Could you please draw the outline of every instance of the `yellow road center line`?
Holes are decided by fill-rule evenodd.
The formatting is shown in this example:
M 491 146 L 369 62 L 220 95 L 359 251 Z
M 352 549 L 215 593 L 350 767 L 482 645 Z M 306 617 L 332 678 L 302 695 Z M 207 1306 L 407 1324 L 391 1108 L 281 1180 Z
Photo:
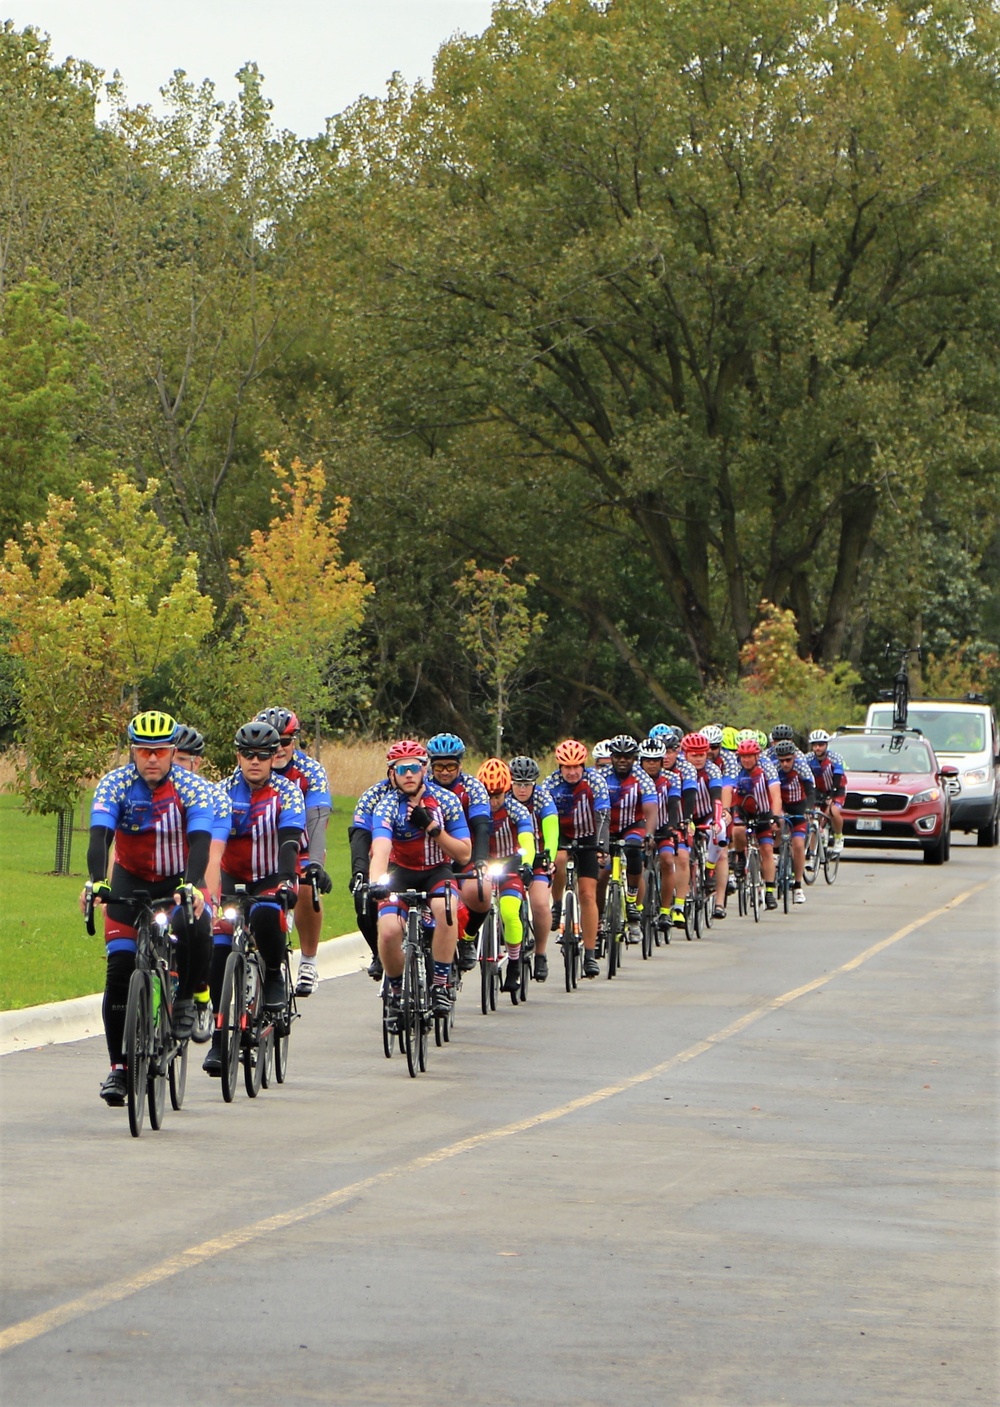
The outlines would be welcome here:
M 322 1195 L 305 1205 L 249 1224 L 187 1249 L 127 1279 L 94 1290 L 0 1331 L 0 1354 L 75 1320 L 113 1304 L 232 1250 L 327 1212 L 352 1198 L 403 1177 L 595 1105 L 656 1078 L 722 1044 L 770 1014 L 855 969 L 894 944 L 953 909 L 996 881 L 991 877 L 894 932 L 835 969 L 761 1005 L 706 1038 L 646 1070 L 554 1108 L 466 1138 Z

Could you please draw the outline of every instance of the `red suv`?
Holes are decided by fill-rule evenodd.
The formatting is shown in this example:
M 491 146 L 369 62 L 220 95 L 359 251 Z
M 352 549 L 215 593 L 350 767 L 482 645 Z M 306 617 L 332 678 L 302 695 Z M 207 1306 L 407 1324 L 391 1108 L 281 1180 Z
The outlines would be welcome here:
M 890 728 L 862 728 L 839 731 L 831 738 L 830 748 L 843 758 L 847 787 L 843 805 L 844 835 L 852 844 L 888 848 L 919 844 L 925 862 L 937 865 L 949 860 L 951 833 L 950 779 L 958 777 L 957 767 L 940 765 L 930 743 L 918 730 L 894 731 Z

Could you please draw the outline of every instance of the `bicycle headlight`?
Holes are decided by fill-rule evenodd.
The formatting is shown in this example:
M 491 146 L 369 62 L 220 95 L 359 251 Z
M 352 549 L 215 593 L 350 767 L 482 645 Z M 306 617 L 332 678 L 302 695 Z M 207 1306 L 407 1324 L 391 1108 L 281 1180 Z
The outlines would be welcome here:
M 492 863 L 487 868 L 487 874 L 492 879 L 500 878 L 505 872 L 505 867 L 503 863 Z
M 154 921 L 160 929 L 165 929 L 168 925 L 170 920 L 168 914 L 163 911 L 157 911 L 154 916 Z
M 912 799 L 914 804 L 920 804 L 937 800 L 940 795 L 940 790 L 936 786 L 922 791 L 914 795 Z
M 223 912 L 223 917 L 229 922 L 233 922 L 237 919 L 239 911 L 235 908 L 231 907 L 227 907 Z

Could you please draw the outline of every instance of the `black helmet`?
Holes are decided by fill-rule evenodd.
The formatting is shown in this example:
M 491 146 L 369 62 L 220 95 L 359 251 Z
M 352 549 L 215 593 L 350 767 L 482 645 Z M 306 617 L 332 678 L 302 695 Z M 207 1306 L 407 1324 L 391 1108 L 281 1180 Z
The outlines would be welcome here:
M 255 721 L 269 724 L 279 735 L 279 739 L 290 737 L 297 733 L 300 727 L 299 721 L 295 713 L 288 709 L 279 707 L 271 707 L 258 712 Z
M 194 756 L 202 756 L 205 749 L 205 740 L 202 734 L 192 727 L 178 723 L 173 742 L 178 752 Z
M 536 761 L 530 757 L 521 754 L 511 760 L 509 766 L 513 781 L 520 784 L 531 784 L 537 781 L 540 774 L 540 768 Z
M 797 751 L 795 744 L 792 740 L 783 738 L 774 743 L 774 753 L 779 758 L 794 757 Z
M 794 741 L 794 730 L 792 726 L 787 724 L 778 724 L 773 729 L 771 733 L 771 739 L 772 743 L 777 743 L 781 741 Z
M 273 756 L 277 751 L 281 741 L 277 730 L 267 722 L 255 720 L 241 726 L 236 732 L 234 740 L 237 749 L 250 749 L 269 752 Z
M 621 757 L 638 754 L 639 745 L 636 739 L 630 735 L 619 734 L 608 739 L 608 746 L 612 757 Z

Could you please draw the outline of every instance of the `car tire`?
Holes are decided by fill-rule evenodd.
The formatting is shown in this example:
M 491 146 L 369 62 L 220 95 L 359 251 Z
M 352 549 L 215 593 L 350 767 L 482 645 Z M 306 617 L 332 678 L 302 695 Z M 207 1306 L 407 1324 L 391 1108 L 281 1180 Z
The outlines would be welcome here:
M 923 862 L 932 865 L 942 865 L 947 858 L 947 849 L 946 842 L 949 836 L 949 832 L 943 832 L 936 841 L 923 847 Z
M 1000 841 L 1000 810 L 993 817 L 991 822 L 977 831 L 977 846 L 981 848 L 992 848 L 997 846 Z

